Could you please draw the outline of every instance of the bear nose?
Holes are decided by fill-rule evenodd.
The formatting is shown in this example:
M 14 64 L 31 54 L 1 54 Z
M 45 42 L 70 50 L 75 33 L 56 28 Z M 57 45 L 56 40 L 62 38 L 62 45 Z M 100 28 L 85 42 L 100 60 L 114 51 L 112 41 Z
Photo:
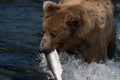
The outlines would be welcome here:
M 42 53 L 48 54 L 48 52 L 47 51 L 43 49 L 38 49 L 40 50 L 37 52 Z

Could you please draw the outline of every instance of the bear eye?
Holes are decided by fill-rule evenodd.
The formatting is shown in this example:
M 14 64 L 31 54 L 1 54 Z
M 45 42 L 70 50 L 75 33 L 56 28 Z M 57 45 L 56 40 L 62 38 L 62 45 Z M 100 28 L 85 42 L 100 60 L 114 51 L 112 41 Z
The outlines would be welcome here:
M 52 38 L 56 38 L 57 37 L 56 33 L 50 33 L 50 34 Z

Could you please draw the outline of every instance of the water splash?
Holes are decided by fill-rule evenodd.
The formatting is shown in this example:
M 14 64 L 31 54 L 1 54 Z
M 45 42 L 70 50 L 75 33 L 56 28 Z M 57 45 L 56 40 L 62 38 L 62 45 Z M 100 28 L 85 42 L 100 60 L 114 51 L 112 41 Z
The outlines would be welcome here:
M 69 59 L 70 61 L 67 62 L 67 64 L 63 64 L 63 71 L 64 69 L 63 76 L 63 80 L 120 80 L 120 62 L 108 61 L 104 64 L 91 63 L 89 64 L 85 62 L 83 62 L 79 59 L 80 60 L 72 59 L 71 60 Z
M 63 74 L 62 76 L 63 80 L 120 80 L 120 62 L 118 61 L 108 60 L 106 63 L 102 64 L 98 63 L 100 64 L 94 63 L 96 62 L 90 63 L 88 64 L 87 62 L 83 62 L 83 59 L 79 57 L 82 57 L 77 55 L 77 58 L 76 55 L 71 55 L 66 53 L 62 53 L 61 55 L 60 53 L 60 57 L 62 65 L 63 70 Z M 46 60 L 44 59 L 43 58 L 42 64 L 45 63 L 43 64 L 47 63 L 45 62 L 46 63 L 43 62 Z M 49 71 L 47 68 L 46 71 Z M 64 54 L 64 58 L 63 56 Z M 42 66 L 43 68 L 43 65 Z

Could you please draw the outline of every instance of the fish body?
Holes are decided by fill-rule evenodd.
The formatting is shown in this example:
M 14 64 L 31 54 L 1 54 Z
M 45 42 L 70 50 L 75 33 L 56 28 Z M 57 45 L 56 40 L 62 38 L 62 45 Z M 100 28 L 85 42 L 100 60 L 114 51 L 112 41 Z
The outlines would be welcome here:
M 62 67 L 60 62 L 58 52 L 57 54 L 56 48 L 55 50 L 48 54 L 46 54 L 46 58 L 49 66 L 55 78 L 55 80 L 62 80 Z

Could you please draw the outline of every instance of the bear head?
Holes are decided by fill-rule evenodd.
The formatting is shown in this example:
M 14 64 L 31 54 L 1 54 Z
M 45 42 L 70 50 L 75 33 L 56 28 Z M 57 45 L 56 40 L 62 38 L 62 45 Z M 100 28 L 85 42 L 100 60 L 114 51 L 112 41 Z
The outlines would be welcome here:
M 40 50 L 48 53 L 53 50 L 56 49 L 59 51 L 73 50 L 77 49 L 77 45 L 78 47 L 81 41 L 82 42 L 83 39 L 86 38 L 87 34 L 88 36 L 91 30 L 94 29 L 94 23 L 93 25 L 94 19 L 87 13 L 91 13 L 90 12 L 88 9 L 81 5 L 62 4 L 57 4 L 53 2 L 49 1 L 45 1 L 43 6 L 44 12 L 43 24 L 43 28 L 44 34 L 40 44 Z

